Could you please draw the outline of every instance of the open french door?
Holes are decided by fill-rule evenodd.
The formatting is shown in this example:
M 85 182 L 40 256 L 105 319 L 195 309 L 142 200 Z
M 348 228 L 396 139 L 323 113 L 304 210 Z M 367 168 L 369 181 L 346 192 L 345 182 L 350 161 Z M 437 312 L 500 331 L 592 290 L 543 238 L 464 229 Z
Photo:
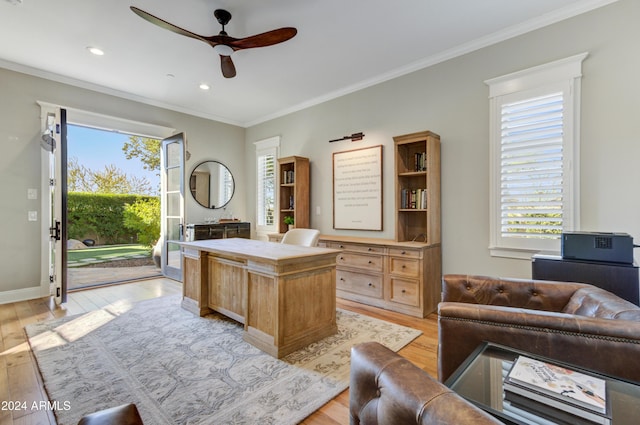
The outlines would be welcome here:
M 181 255 L 179 242 L 184 239 L 184 150 L 185 138 L 183 132 L 162 140 L 162 152 L 161 156 L 162 172 L 161 185 L 162 183 L 161 198 L 161 244 L 162 248 L 161 267 L 163 275 L 182 282 Z
M 66 137 L 66 110 L 41 103 L 44 129 L 41 144 L 46 153 L 44 157 L 47 165 L 48 173 L 47 189 L 43 197 L 43 219 L 49 224 L 48 235 L 49 240 L 48 247 L 48 266 L 49 294 L 54 297 L 56 304 L 65 303 L 67 298 L 66 242 L 67 238 L 66 213 L 66 189 L 67 185 L 66 178 L 67 148 Z

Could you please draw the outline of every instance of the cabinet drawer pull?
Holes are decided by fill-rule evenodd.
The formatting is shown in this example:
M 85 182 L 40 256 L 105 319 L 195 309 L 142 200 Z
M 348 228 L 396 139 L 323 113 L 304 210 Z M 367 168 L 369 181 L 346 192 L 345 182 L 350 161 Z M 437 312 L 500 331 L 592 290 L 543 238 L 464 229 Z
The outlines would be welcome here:
M 342 249 L 345 247 L 343 245 L 339 245 L 339 248 Z
M 370 246 L 368 249 L 368 251 L 372 251 L 373 250 Z
M 374 286 L 370 281 L 368 284 L 369 287 L 373 287 Z
M 372 264 L 373 263 L 370 259 L 368 262 L 368 264 Z
M 406 265 L 402 265 L 403 270 L 405 267 L 406 269 Z
M 406 251 L 402 251 L 401 254 L 401 255 L 405 255 L 406 253 Z
M 402 291 L 401 289 L 401 293 L 404 293 L 402 294 L 406 293 L 406 291 L 404 288 Z
M 340 260 L 344 260 L 344 257 L 342 256 L 340 256 Z
M 341 281 L 345 281 L 345 279 L 341 277 L 340 279 Z

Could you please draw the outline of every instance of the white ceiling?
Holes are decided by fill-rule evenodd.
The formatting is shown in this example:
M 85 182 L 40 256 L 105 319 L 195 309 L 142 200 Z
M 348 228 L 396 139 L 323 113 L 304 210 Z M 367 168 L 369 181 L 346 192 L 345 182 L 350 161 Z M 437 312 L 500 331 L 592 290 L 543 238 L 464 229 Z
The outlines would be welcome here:
M 247 126 L 369 86 L 610 3 L 616 0 L 399 0 L 203 0 L 0 0 L 0 66 L 187 113 L 243 126 Z M 238 51 L 232 56 L 238 75 L 232 79 L 222 78 L 218 55 L 205 43 L 164 30 L 142 19 L 129 10 L 131 4 L 183 28 L 202 35 L 216 35 L 221 29 L 212 12 L 219 7 L 229 10 L 234 15 L 226 30 L 230 36 L 240 38 L 287 26 L 297 27 L 299 33 L 291 40 L 274 46 Z M 86 49 L 90 45 L 106 51 L 104 57 L 93 56 Z M 201 82 L 211 85 L 209 92 L 198 89 Z

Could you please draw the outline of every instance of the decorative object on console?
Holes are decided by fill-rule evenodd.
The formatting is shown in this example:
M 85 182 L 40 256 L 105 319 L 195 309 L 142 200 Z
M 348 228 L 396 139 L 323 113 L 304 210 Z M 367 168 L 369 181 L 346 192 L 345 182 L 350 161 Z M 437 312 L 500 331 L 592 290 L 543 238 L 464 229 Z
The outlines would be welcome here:
M 131 10 L 139 16 L 148 21 L 160 27 L 181 35 L 205 42 L 215 49 L 213 50 L 220 55 L 222 74 L 227 78 L 232 78 L 236 76 L 236 70 L 230 55 L 237 50 L 269 46 L 277 44 L 288 40 L 294 37 L 297 33 L 296 28 L 290 27 L 286 27 L 247 37 L 241 38 L 235 38 L 228 36 L 224 29 L 225 25 L 231 20 L 232 15 L 228 11 L 221 9 L 215 10 L 214 15 L 218 22 L 222 25 L 222 29 L 218 35 L 208 36 L 202 36 L 179 27 L 150 14 L 136 7 L 130 6 Z

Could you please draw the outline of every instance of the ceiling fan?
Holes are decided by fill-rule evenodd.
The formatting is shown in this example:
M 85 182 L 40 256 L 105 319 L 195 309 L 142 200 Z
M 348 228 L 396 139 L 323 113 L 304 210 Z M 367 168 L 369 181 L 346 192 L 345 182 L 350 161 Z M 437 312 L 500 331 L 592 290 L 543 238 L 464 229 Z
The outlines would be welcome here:
M 231 19 L 232 15 L 228 11 L 221 9 L 215 10 L 214 15 L 218 22 L 222 25 L 222 29 L 218 35 L 208 36 L 199 35 L 174 25 L 131 5 L 131 10 L 144 19 L 160 27 L 184 36 L 196 39 L 204 42 L 212 46 L 221 59 L 221 67 L 223 76 L 227 78 L 232 78 L 236 76 L 236 71 L 235 66 L 231 58 L 231 54 L 235 51 L 251 48 L 263 47 L 277 44 L 288 40 L 294 37 L 297 33 L 296 28 L 290 27 L 286 27 L 273 30 L 264 33 L 242 38 L 237 38 L 231 37 L 225 32 L 224 28 Z

